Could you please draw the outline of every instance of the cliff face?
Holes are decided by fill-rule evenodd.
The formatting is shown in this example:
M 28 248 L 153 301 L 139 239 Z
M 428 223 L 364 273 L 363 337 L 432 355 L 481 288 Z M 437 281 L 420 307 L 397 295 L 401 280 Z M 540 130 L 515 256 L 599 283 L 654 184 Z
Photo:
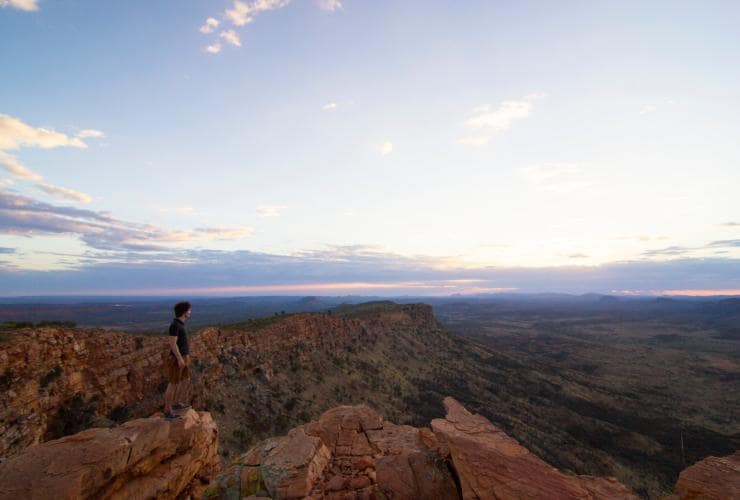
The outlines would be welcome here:
M 0 463 L 0 499 L 64 498 L 77 499 L 176 498 L 183 493 L 199 497 L 202 483 L 206 483 L 218 469 L 217 442 L 217 428 L 210 415 L 189 410 L 181 419 L 171 422 L 159 417 L 133 420 L 113 429 L 93 428 L 77 434 L 28 448 L 16 456 Z
M 242 456 L 212 482 L 205 492 L 208 497 L 234 498 L 252 495 L 286 499 L 304 498 L 355 499 L 385 498 L 408 499 L 487 499 L 514 498 L 553 499 L 638 499 L 630 490 L 615 479 L 565 475 L 539 459 L 484 418 L 470 413 L 452 398 L 446 398 L 447 418 L 433 421 L 432 429 L 393 424 L 385 421 L 380 414 L 365 406 L 341 406 L 328 411 L 318 420 L 293 429 L 285 436 L 264 441 Z
M 144 337 L 100 329 L 47 328 L 19 330 L 11 340 L 0 343 L 0 457 L 10 456 L 31 445 L 101 423 L 100 415 L 124 420 L 129 416 L 149 415 L 160 407 L 162 391 L 166 383 L 162 367 L 168 349 L 166 337 Z M 274 365 L 283 365 L 310 352 L 331 352 L 352 344 L 372 341 L 385 332 L 397 329 L 421 329 L 438 328 L 429 306 L 413 305 L 377 310 L 353 317 L 318 314 L 301 314 L 221 329 L 208 327 L 191 336 L 191 351 L 195 357 L 193 393 L 196 407 L 203 407 L 213 388 L 220 386 L 238 370 L 265 379 L 271 377 Z

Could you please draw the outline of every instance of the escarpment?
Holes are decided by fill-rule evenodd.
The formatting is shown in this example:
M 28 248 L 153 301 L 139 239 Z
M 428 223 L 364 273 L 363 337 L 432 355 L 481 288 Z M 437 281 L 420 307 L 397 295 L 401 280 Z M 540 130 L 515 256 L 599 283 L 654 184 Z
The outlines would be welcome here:
M 168 349 L 164 331 L 161 337 L 138 336 L 102 329 L 44 327 L 19 330 L 10 341 L 0 343 L 0 457 L 11 456 L 30 445 L 72 433 L 93 425 L 103 425 L 133 417 L 149 415 L 160 407 L 161 395 L 166 383 L 162 367 Z M 265 381 L 273 376 L 276 368 L 303 362 L 320 371 L 330 361 L 326 356 L 348 346 L 374 343 L 379 336 L 402 330 L 426 330 L 439 328 L 429 306 L 421 305 L 385 307 L 381 305 L 357 316 L 318 314 L 299 314 L 253 321 L 222 328 L 210 327 L 202 329 L 191 336 L 194 377 L 192 391 L 196 408 L 209 403 L 217 407 L 223 403 L 213 399 L 214 391 L 222 386 L 241 382 L 244 378 Z

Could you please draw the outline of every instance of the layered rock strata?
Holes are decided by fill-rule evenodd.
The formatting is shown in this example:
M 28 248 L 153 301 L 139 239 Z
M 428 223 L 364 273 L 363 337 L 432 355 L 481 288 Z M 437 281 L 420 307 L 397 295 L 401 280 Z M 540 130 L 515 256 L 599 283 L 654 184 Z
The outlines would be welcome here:
M 53 429 L 60 409 L 76 397 L 94 406 L 97 414 L 107 416 L 114 414 L 116 409 L 137 405 L 136 415 L 148 415 L 158 410 L 161 403 L 160 396 L 166 383 L 163 367 L 168 350 L 166 335 L 155 337 L 139 336 L 101 329 L 43 327 L 19 330 L 10 341 L 0 342 L 0 457 L 9 457 L 31 445 L 59 436 Z M 301 355 L 312 350 L 332 352 L 354 342 L 367 342 L 395 328 L 425 329 L 439 327 L 429 306 L 419 304 L 394 307 L 391 311 L 360 318 L 351 318 L 321 314 L 297 314 L 252 331 L 238 328 L 205 328 L 191 336 L 191 352 L 195 354 L 194 406 L 204 406 L 204 388 L 216 386 L 227 374 L 229 360 L 235 360 L 245 369 L 258 370 L 269 378 L 272 364 L 292 355 Z
M 287 499 L 301 498 L 354 499 L 390 498 L 397 499 L 490 499 L 513 498 L 548 499 L 637 499 L 634 493 L 615 479 L 565 475 L 539 459 L 481 416 L 469 414 L 455 399 L 446 398 L 447 418 L 433 421 L 432 428 L 417 428 L 385 422 L 380 414 L 365 406 L 341 406 L 328 411 L 318 420 L 293 429 L 286 436 L 265 440 L 232 463 L 224 474 L 218 476 L 205 491 L 204 496 L 211 498 L 239 498 L 251 495 Z
M 199 413 L 189 409 L 180 419 L 170 422 L 160 416 L 130 421 L 113 429 L 93 428 L 77 434 L 28 448 L 16 456 L 0 463 L 0 499 L 116 499 L 144 498 L 171 499 L 190 494 L 199 498 L 202 483 L 206 483 L 219 468 L 217 452 L 217 428 L 209 413 Z

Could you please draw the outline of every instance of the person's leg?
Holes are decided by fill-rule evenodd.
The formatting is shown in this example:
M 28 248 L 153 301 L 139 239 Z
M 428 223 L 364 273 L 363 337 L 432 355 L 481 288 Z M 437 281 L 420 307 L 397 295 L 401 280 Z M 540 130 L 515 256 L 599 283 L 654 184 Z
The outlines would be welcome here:
M 190 408 L 189 397 L 188 398 L 191 379 L 191 369 L 188 358 L 188 364 L 180 370 L 180 381 L 177 386 L 175 394 L 176 408 L 179 409 Z
M 172 354 L 167 359 L 167 374 L 169 382 L 164 397 L 164 413 L 166 417 L 171 418 L 172 414 L 172 406 L 175 399 L 178 384 L 180 383 L 180 370 L 176 360 Z
M 167 386 L 164 397 L 164 414 L 171 413 L 172 409 L 172 405 L 178 384 L 174 384 L 170 382 Z

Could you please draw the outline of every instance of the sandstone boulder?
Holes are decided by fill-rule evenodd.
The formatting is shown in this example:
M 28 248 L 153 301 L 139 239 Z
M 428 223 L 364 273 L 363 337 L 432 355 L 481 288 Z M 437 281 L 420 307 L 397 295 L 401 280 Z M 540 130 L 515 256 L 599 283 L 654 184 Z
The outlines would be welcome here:
M 723 457 L 709 457 L 687 468 L 680 473 L 676 486 L 676 491 L 682 500 L 719 500 L 740 498 L 740 450 L 734 454 Z
M 541 460 L 480 415 L 473 415 L 452 398 L 445 398 L 444 403 L 447 410 L 446 419 L 433 419 L 431 426 L 438 439 L 447 446 L 453 466 L 459 479 L 462 499 L 548 499 L 589 499 L 598 498 L 621 499 L 638 499 L 631 490 L 613 478 L 599 478 L 588 476 L 567 476 Z
M 30 447 L 14 457 L 0 464 L 0 499 L 29 499 L 52 498 L 58 499 L 159 498 L 175 498 L 184 492 L 198 490 L 200 481 L 207 482 L 218 469 L 217 444 L 218 431 L 209 413 L 200 413 L 190 409 L 179 419 L 171 422 L 159 416 L 129 421 L 119 427 L 107 429 L 93 428 L 71 436 Z

